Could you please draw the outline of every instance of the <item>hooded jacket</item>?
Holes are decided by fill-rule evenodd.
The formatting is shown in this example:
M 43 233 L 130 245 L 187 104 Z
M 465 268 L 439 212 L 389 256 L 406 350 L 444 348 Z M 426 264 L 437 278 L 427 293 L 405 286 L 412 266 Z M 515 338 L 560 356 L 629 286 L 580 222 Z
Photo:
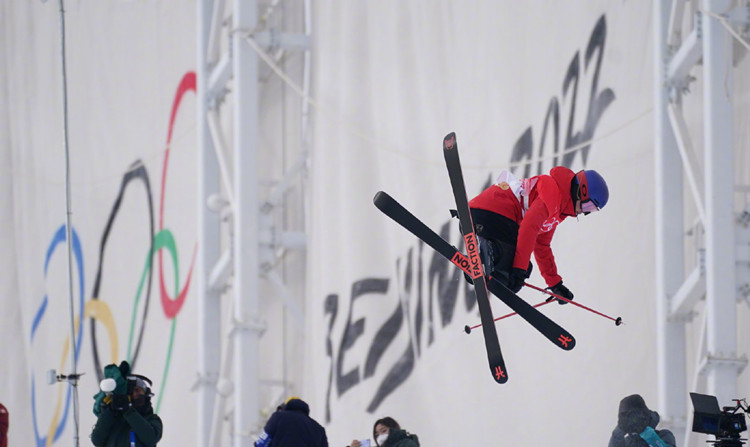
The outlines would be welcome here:
M 8 443 L 7 436 L 9 425 L 9 415 L 7 410 L 4 405 L 0 404 L 0 447 L 7 447 Z
M 389 431 L 388 437 L 385 442 L 381 447 L 418 447 L 420 446 L 418 438 L 416 434 L 412 434 L 408 433 L 404 430 L 397 429 L 391 428 Z
M 263 432 L 254 446 L 259 447 L 328 447 L 328 443 L 325 429 L 309 416 L 310 409 L 308 404 L 300 399 L 291 399 L 279 410 L 272 415 L 266 424 Z
M 522 181 L 528 188 L 521 200 L 507 183 L 493 184 L 469 202 L 471 208 L 489 211 L 503 216 L 518 224 L 518 230 L 513 267 L 526 270 L 533 252 L 540 271 L 548 286 L 553 286 L 561 282 L 563 278 L 558 274 L 551 246 L 551 242 L 558 224 L 567 218 L 576 216 L 574 201 L 571 195 L 571 183 L 576 174 L 564 166 L 553 167 L 549 175 L 540 175 Z
M 675 447 L 676 443 L 673 433 L 669 430 L 654 430 L 659 422 L 660 418 L 657 412 L 648 409 L 643 398 L 637 394 L 633 394 L 622 399 L 619 405 L 617 425 L 613 431 L 609 442 L 608 447 L 644 447 L 652 445 L 645 440 L 641 434 L 646 433 L 648 429 L 660 439 L 656 441 L 670 447 Z
M 107 406 L 102 408 L 91 434 L 92 445 L 99 447 L 130 447 L 130 431 L 134 432 L 136 439 L 136 447 L 155 447 L 162 436 L 163 426 L 161 419 L 153 411 L 149 403 L 146 408 L 139 411 L 135 407 L 131 407 L 121 413 L 113 410 Z

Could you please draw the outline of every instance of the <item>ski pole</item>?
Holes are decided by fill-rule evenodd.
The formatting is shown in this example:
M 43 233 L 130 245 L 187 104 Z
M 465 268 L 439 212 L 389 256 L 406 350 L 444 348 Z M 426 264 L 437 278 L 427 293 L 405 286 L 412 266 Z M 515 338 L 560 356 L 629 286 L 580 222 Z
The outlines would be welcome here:
M 480 322 L 479 324 L 472 326 L 466 325 L 464 329 L 467 334 L 470 334 L 473 329 L 483 326 Z M 492 321 L 498 322 L 497 321 L 516 315 L 517 315 L 517 312 L 513 312 L 496 318 Z M 541 302 L 531 306 L 535 308 L 549 303 L 552 301 L 543 301 Z
M 614 321 L 616 326 L 620 326 L 623 322 L 621 317 L 614 318 L 590 308 L 583 305 L 579 303 L 566 298 L 552 292 L 546 289 L 541 288 L 528 283 L 524 282 L 524 285 L 536 290 L 540 291 L 554 297 L 577 306 L 584 309 L 601 316 Z

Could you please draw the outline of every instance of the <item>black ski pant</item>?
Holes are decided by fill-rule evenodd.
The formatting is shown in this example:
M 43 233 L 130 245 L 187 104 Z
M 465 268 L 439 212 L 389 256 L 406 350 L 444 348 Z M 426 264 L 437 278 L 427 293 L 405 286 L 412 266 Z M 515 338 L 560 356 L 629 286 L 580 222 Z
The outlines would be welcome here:
M 486 275 L 494 277 L 504 284 L 508 284 L 508 279 L 513 266 L 516 248 L 519 224 L 509 218 L 490 211 L 478 209 L 471 209 L 474 226 L 478 241 L 480 255 Z M 531 275 L 532 266 L 530 262 L 527 271 L 527 278 Z

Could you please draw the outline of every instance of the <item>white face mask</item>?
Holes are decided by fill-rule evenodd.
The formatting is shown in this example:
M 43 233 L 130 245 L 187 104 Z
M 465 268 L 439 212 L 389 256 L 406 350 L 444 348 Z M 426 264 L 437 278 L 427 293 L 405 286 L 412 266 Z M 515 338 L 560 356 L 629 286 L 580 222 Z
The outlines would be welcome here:
M 379 446 L 383 446 L 383 445 L 386 441 L 388 437 L 388 433 L 382 433 L 384 434 L 380 434 L 376 439 Z

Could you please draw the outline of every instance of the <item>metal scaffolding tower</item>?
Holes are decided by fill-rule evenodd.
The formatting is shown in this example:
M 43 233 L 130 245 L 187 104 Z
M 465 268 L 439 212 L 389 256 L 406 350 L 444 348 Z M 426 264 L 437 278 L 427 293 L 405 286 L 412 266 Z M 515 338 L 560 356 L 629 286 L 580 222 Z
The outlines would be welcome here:
M 724 0 L 659 0 L 654 3 L 655 186 L 656 260 L 659 414 L 677 437 L 677 445 L 688 445 L 691 423 L 692 407 L 687 405 L 688 391 L 695 391 L 716 395 L 720 402 L 729 403 L 737 395 L 737 377 L 747 364 L 747 358 L 738 355 L 737 345 L 738 333 L 736 313 L 741 287 L 750 281 L 746 261 L 738 248 L 747 247 L 747 225 L 742 223 L 735 199 L 733 121 L 732 86 L 734 29 L 746 29 L 749 15 L 747 3 Z M 685 105 L 690 86 L 698 78 L 702 86 L 703 113 Z M 700 331 L 693 365 L 687 363 L 687 352 L 691 344 L 688 327 L 696 315 L 703 315 L 697 325 Z M 695 144 L 685 117 L 691 113 L 703 126 L 703 144 Z M 688 236 L 697 241 L 696 246 L 688 249 Z M 688 372 L 694 375 L 688 384 Z M 692 69 L 702 64 L 702 71 Z
M 260 61 L 272 64 L 288 50 L 309 50 L 308 33 L 288 34 L 269 27 L 267 18 L 279 5 L 279 0 L 264 4 L 253 0 L 208 0 L 198 0 L 197 5 L 198 31 L 198 68 L 197 72 L 199 164 L 199 239 L 200 255 L 198 261 L 199 338 L 198 405 L 198 446 L 219 446 L 227 432 L 234 447 L 251 447 L 263 423 L 260 393 L 263 383 L 259 376 L 259 347 L 266 323 L 259 305 L 259 294 L 263 279 L 272 282 L 279 297 L 298 323 L 303 322 L 303 313 L 286 290 L 283 278 L 274 271 L 279 252 L 288 249 L 302 249 L 305 245 L 304 233 L 285 231 L 282 224 L 275 221 L 270 211 L 283 206 L 290 177 L 298 175 L 305 165 L 304 155 L 266 197 L 261 197 L 261 155 L 259 144 Z M 232 308 L 222 322 L 222 299 L 226 295 L 225 306 Z M 306 55 L 305 74 L 309 59 Z M 305 15 L 310 5 L 305 3 Z

